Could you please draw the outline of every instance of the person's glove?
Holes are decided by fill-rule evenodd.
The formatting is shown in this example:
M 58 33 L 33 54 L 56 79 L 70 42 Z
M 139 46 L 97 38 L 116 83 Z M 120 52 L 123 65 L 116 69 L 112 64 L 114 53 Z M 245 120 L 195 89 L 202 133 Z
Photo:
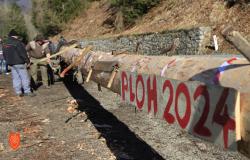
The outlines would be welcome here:
M 57 70 L 55 67 L 52 67 L 53 72 L 55 73 Z
M 32 63 L 28 63 L 29 64 L 26 64 L 28 70 L 30 68 L 31 64 Z

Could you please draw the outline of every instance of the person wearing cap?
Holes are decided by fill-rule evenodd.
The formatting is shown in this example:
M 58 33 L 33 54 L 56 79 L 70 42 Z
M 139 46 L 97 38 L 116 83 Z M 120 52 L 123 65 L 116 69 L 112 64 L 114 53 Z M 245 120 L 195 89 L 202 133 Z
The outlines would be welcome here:
M 42 82 L 44 88 L 51 88 L 49 87 L 48 78 L 48 65 L 52 64 L 51 63 L 50 60 L 50 56 L 49 41 L 45 39 L 42 35 L 37 35 L 34 40 L 28 43 L 26 47 L 26 49 L 28 52 L 30 59 L 33 64 L 30 67 L 30 73 L 36 85 L 35 88 L 38 87 L 38 67 L 40 67 Z M 41 59 L 45 58 L 46 57 L 47 57 L 47 61 L 40 62 Z
M 15 91 L 15 93 L 19 96 L 35 96 L 35 94 L 31 92 L 30 83 L 30 77 L 27 70 L 27 65 L 31 64 L 30 63 L 24 44 L 18 39 L 18 34 L 15 30 L 11 30 L 8 35 L 8 39 L 3 44 L 3 54 L 4 58 L 9 66 L 11 66 L 12 79 L 13 83 L 13 87 Z M 23 93 L 22 91 L 23 88 Z

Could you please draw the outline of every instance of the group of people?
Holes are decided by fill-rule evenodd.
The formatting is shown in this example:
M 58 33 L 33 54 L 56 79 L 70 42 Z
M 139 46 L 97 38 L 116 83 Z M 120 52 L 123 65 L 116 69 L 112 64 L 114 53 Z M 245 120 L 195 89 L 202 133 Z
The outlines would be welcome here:
M 36 38 L 25 46 L 20 39 L 19 34 L 15 30 L 11 30 L 8 35 L 8 38 L 2 44 L 2 53 L 4 64 L 10 66 L 11 70 L 13 85 L 14 90 L 17 96 L 30 96 L 32 97 L 36 95 L 32 90 L 37 87 L 38 83 L 38 65 L 40 68 L 43 88 L 50 88 L 48 81 L 48 73 L 47 71 L 50 64 L 51 66 L 50 55 L 50 51 L 49 46 L 50 42 L 40 35 L 36 36 Z M 34 80 L 34 83 L 31 87 L 31 80 Z M 46 61 L 41 61 L 44 57 Z M 5 67 L 5 70 L 7 71 L 7 67 Z M 1 57 L 1 51 L 0 54 Z

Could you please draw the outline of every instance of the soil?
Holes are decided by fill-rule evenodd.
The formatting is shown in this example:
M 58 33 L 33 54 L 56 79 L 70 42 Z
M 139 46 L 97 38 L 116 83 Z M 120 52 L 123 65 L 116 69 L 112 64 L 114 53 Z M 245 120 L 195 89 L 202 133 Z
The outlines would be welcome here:
M 120 103 L 120 96 L 105 89 L 99 92 L 95 83 L 90 82 L 82 86 L 72 82 L 70 78 L 67 78 L 63 81 L 57 82 L 49 89 L 40 88 L 36 91 L 37 97 L 18 97 L 14 95 L 11 82 L 11 76 L 0 76 L 0 160 L 22 160 L 26 159 L 33 160 L 52 160 L 56 159 L 75 160 L 86 160 L 90 159 L 97 160 L 111 160 L 115 159 L 122 160 L 132 159 L 145 160 L 158 160 L 168 159 L 179 160 L 188 159 L 192 160 L 199 159 L 218 159 L 233 160 L 239 159 L 246 160 L 247 158 L 235 151 L 227 151 L 210 143 L 203 141 L 192 136 L 183 131 L 175 125 L 169 125 L 163 121 L 149 116 L 142 112 L 136 112 L 134 107 Z M 19 132 L 21 135 L 21 146 L 15 151 L 11 149 L 8 143 L 8 137 L 11 132 Z

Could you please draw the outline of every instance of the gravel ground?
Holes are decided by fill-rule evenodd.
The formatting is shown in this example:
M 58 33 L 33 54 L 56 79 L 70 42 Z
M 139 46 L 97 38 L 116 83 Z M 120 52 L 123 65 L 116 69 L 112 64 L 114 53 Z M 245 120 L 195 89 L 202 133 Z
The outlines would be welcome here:
M 120 97 L 116 94 L 104 89 L 99 93 L 96 84 L 91 82 L 81 86 L 74 83 L 68 79 L 63 82 L 58 82 L 49 89 L 39 89 L 36 92 L 37 96 L 33 98 L 27 97 L 21 98 L 14 96 L 11 86 L 11 81 L 10 76 L 0 76 L 0 159 L 7 160 L 21 160 L 26 159 L 37 160 L 58 159 L 87 160 L 91 159 L 96 160 L 110 160 L 117 159 L 121 160 L 132 159 L 151 160 L 172 159 L 177 160 L 182 159 L 226 159 L 240 159 L 245 160 L 247 158 L 237 152 L 227 151 L 210 143 L 205 142 L 190 135 L 180 129 L 175 125 L 169 125 L 162 120 L 156 119 L 141 112 L 136 112 L 134 107 L 120 103 Z M 18 131 L 21 135 L 21 146 L 17 151 L 13 151 L 8 144 L 8 136 L 11 131 Z M 73 99 L 77 100 L 77 104 L 69 104 Z

